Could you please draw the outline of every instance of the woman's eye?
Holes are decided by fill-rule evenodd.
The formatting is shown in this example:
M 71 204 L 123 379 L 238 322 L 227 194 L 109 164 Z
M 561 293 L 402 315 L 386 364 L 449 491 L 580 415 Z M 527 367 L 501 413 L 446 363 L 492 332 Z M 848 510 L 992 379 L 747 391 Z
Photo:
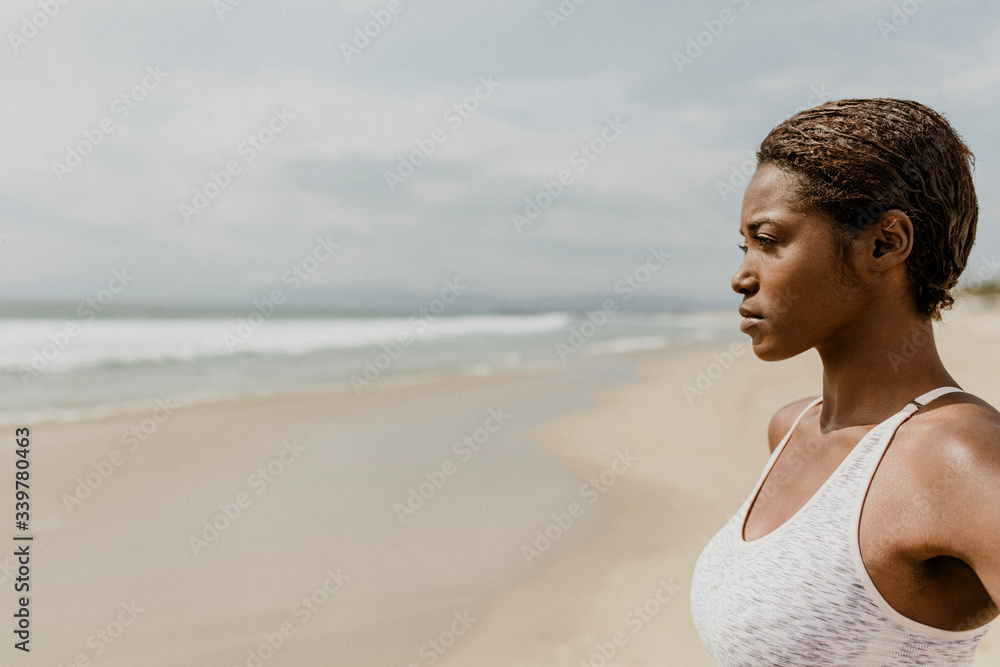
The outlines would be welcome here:
M 756 243 L 759 248 L 772 244 L 774 240 L 769 238 L 756 236 L 755 237 L 751 237 Z M 748 251 L 748 246 L 744 244 L 739 244 L 738 247 L 744 254 Z

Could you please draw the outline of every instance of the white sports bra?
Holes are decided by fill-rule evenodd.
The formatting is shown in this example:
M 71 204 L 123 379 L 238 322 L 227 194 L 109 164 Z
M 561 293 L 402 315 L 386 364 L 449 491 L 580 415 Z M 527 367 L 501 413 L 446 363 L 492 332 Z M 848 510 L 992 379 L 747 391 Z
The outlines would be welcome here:
M 803 410 L 770 457 L 754 489 L 738 511 L 704 548 L 696 564 L 691 585 L 691 606 L 695 625 L 705 647 L 719 665 L 757 667 L 768 665 L 862 667 L 910 665 L 957 666 L 973 665 L 978 645 L 991 624 L 963 631 L 943 630 L 914 621 L 893 609 L 876 589 L 861 558 L 858 535 L 863 502 L 876 469 L 897 428 L 916 411 L 938 397 L 961 389 L 943 386 L 921 396 L 868 432 L 807 503 L 774 531 L 747 543 L 741 536 L 746 516 L 766 477 L 804 413 L 822 400 L 818 398 Z

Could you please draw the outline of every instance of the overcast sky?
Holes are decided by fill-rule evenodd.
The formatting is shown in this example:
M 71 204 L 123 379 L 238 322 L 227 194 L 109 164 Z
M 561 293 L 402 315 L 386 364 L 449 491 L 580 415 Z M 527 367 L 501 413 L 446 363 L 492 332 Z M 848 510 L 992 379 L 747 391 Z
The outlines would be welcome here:
M 641 287 L 647 294 L 685 295 L 714 303 L 738 300 L 728 286 L 739 259 L 740 168 L 771 127 L 796 111 L 829 99 L 882 96 L 915 99 L 945 114 L 974 151 L 982 215 L 971 268 L 991 267 L 1000 254 L 1000 135 L 995 128 L 1000 101 L 1000 11 L 989 2 L 792 1 L 728 0 L 680 3 L 649 0 L 372 1 L 162 0 L 7 0 L 0 11 L 3 159 L 0 163 L 0 299 L 77 302 L 113 283 L 115 270 L 132 277 L 119 298 L 132 302 L 248 302 L 278 289 L 313 294 L 339 287 L 387 288 L 434 295 L 456 278 L 472 292 L 491 292 L 515 301 L 529 295 L 613 294 L 616 282 L 645 265 L 653 249 L 668 256 Z

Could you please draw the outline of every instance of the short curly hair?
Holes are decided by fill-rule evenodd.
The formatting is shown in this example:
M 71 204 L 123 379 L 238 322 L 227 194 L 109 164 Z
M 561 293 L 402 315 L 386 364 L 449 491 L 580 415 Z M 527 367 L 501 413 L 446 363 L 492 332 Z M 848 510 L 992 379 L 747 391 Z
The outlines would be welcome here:
M 940 311 L 955 303 L 950 293 L 965 267 L 975 237 L 978 215 L 978 205 L 972 177 L 974 155 L 942 115 L 917 102 L 894 99 L 841 99 L 799 112 L 773 129 L 757 150 L 758 167 L 769 163 L 797 177 L 795 188 L 801 206 L 827 212 L 835 222 L 846 254 L 852 240 L 877 221 L 883 212 L 896 208 L 906 212 L 914 226 L 914 246 L 906 262 L 920 313 L 940 320 Z

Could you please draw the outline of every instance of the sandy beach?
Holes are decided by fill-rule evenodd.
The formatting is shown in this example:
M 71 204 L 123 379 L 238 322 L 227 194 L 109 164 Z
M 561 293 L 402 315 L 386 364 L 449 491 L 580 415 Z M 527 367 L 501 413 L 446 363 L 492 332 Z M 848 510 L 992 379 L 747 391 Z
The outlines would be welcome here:
M 538 371 L 477 377 L 443 374 L 413 383 L 384 382 L 367 391 L 331 390 L 178 407 L 168 396 L 144 410 L 80 422 L 32 424 L 32 658 L 51 664 L 146 666 L 318 665 L 365 666 L 420 664 L 435 651 L 426 644 L 451 625 L 466 635 L 490 597 L 544 568 L 552 558 L 586 544 L 610 514 L 611 503 L 598 498 L 562 540 L 527 562 L 519 548 L 579 489 L 579 480 L 524 433 L 554 417 L 592 405 L 596 390 L 635 379 L 624 356 L 610 355 Z M 0 557 L 4 585 L 10 585 L 16 559 Z
M 451 378 L 364 392 L 321 392 L 175 408 L 167 401 L 151 410 L 76 423 L 33 424 L 33 660 L 59 665 L 338 666 L 550 667 L 613 664 L 633 667 L 712 665 L 694 630 L 688 603 L 692 570 L 700 550 L 749 494 L 767 458 L 766 425 L 778 406 L 819 392 L 820 366 L 815 352 L 777 364 L 762 363 L 744 341 L 696 347 L 682 353 L 658 351 L 596 357 L 544 373 Z M 1000 406 L 1000 358 L 993 349 L 1000 313 L 963 302 L 938 329 L 938 341 L 945 363 L 966 390 Z M 1000 665 L 1000 630 L 993 630 L 982 645 L 978 665 Z M 423 488 L 427 497 L 409 504 L 409 492 Z M 1 574 L 7 586 L 12 576 L 9 557 Z
M 607 492 L 617 510 L 608 528 L 584 548 L 564 556 L 538 576 L 496 597 L 478 629 L 441 664 L 449 667 L 602 665 L 602 654 L 615 653 L 612 664 L 633 667 L 714 665 L 698 639 L 689 611 L 690 577 L 701 549 L 752 490 L 768 457 L 766 426 L 775 409 L 791 401 L 820 394 L 821 366 L 815 351 L 778 363 L 760 362 L 745 343 L 735 348 L 705 349 L 676 358 L 653 360 L 637 365 L 643 382 L 606 391 L 597 408 L 565 416 L 535 432 L 552 453 L 584 480 L 600 473 L 623 447 L 629 449 L 640 462 Z M 995 333 L 1000 327 L 1000 313 L 977 302 L 960 302 L 937 327 L 936 337 L 943 360 L 964 389 L 1000 406 L 1000 357 L 995 348 Z M 976 664 L 982 667 L 1000 666 L 1000 628 L 996 623 L 980 647 Z M 736 352 L 731 365 L 700 395 L 683 392 L 715 363 L 727 363 L 726 352 Z M 619 648 L 612 643 L 616 632 L 625 644 Z

